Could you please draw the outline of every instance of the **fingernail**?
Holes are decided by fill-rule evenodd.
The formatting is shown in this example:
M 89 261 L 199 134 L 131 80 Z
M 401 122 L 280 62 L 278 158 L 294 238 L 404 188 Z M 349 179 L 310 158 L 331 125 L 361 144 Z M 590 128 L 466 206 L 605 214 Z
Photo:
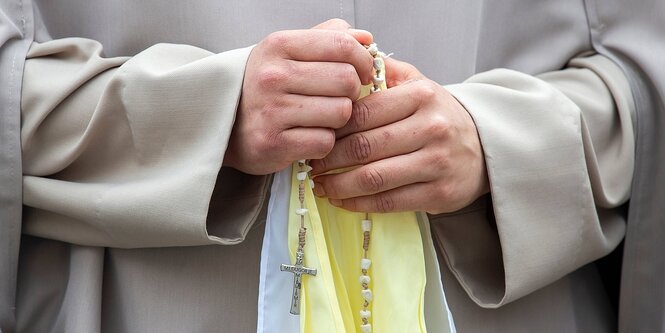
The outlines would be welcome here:
M 340 207 L 342 204 L 342 200 L 336 199 L 329 199 L 329 201 L 333 206 Z
M 360 42 L 364 44 L 369 44 L 373 42 L 373 37 L 372 33 L 366 30 L 350 28 L 351 29 L 348 29 L 351 34 L 355 35 L 354 37 Z
M 325 196 L 325 191 L 320 183 L 316 182 L 314 182 L 314 184 L 313 191 L 316 196 L 320 197 Z

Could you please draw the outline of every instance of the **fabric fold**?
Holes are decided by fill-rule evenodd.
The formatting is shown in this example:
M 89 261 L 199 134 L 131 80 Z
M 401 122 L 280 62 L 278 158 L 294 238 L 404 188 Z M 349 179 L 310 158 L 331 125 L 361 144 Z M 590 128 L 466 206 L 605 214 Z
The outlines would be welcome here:
M 76 37 L 34 44 L 26 61 L 22 134 L 25 161 L 23 184 L 25 206 L 24 233 L 82 245 L 134 248 L 240 243 L 259 214 L 270 179 L 269 177 L 254 177 L 221 168 L 242 87 L 244 66 L 252 48 L 239 49 L 218 54 L 188 45 L 157 44 L 132 57 L 104 58 L 100 43 Z M 226 208 L 243 200 L 247 209 L 238 217 L 238 211 Z M 226 211 L 236 212 L 236 216 L 225 216 Z M 240 181 L 247 185 L 234 191 Z
M 613 84 L 612 96 L 600 76 L 588 69 L 571 68 L 542 75 L 538 78 L 510 70 L 500 69 L 478 74 L 461 84 L 446 87 L 464 105 L 475 121 L 483 147 L 490 181 L 492 214 L 463 226 L 454 223 L 455 218 L 440 218 L 433 225 L 450 269 L 473 300 L 482 307 L 495 308 L 515 300 L 549 284 L 613 250 L 623 238 L 625 227 L 620 210 L 613 209 L 627 201 L 633 162 L 631 109 L 624 99 L 631 95 L 624 84 Z M 609 65 L 600 58 L 587 58 L 573 63 L 579 67 L 586 63 L 597 63 L 596 70 Z M 594 127 L 587 126 L 586 117 L 592 120 Z M 596 203 L 605 208 L 597 213 Z M 466 244 L 474 244 L 475 248 L 470 250 Z M 469 235 L 461 238 L 454 237 L 461 234 Z M 621 75 L 616 80 L 626 80 Z M 564 197 L 556 193 L 568 193 Z

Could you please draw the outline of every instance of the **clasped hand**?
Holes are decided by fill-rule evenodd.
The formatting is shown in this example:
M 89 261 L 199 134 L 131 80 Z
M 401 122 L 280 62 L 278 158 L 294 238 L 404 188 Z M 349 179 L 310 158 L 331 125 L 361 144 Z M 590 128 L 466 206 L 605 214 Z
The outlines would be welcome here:
M 249 56 L 237 117 L 223 164 L 251 174 L 267 174 L 283 169 L 295 160 L 310 159 L 315 183 L 315 195 L 329 197 L 331 204 L 353 211 L 375 212 L 413 211 L 418 210 L 433 213 L 451 212 L 464 207 L 488 191 L 488 182 L 482 150 L 474 122 L 463 106 L 442 87 L 424 76 L 412 65 L 392 59 L 385 59 L 388 89 L 357 101 L 361 84 L 369 84 L 372 74 L 372 58 L 361 44 L 369 44 L 372 40 L 370 33 L 351 29 L 343 20 L 331 20 L 309 30 L 289 31 L 274 33 L 258 44 Z M 327 172 L 348 167 L 356 167 L 340 173 Z

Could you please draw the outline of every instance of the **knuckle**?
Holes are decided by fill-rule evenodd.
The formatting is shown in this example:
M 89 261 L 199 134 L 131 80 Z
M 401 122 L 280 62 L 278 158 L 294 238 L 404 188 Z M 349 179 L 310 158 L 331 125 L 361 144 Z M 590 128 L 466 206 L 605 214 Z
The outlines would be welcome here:
M 339 52 L 343 54 L 350 54 L 358 42 L 351 36 L 346 33 L 342 32 L 334 32 L 333 37 L 333 44 L 337 50 Z
M 369 120 L 371 111 L 368 105 L 362 100 L 358 100 L 353 103 L 352 110 L 351 126 L 355 129 L 359 129 L 365 127 Z
M 452 196 L 453 186 L 448 183 L 436 182 L 431 184 L 426 191 L 427 197 L 429 198 L 427 202 L 425 202 L 423 206 L 423 210 L 431 214 L 439 214 L 451 212 L 450 208 Z
M 257 151 L 262 154 L 275 153 L 273 152 L 282 151 L 283 145 L 281 142 L 281 136 L 274 134 L 264 134 L 266 135 L 259 136 L 257 140 L 257 147 L 258 147 Z
M 349 64 L 344 64 L 343 69 L 337 72 L 337 80 L 342 83 L 347 90 L 347 95 L 354 98 L 358 95 L 360 91 L 360 87 L 361 83 L 357 73 L 355 69 L 356 68 Z
M 261 42 L 264 43 L 267 48 L 272 49 L 280 49 L 284 46 L 288 39 L 287 34 L 283 31 L 278 31 L 271 33 Z
M 261 87 L 266 88 L 273 88 L 280 86 L 288 78 L 288 74 L 286 70 L 280 66 L 274 65 L 266 65 L 261 68 L 258 75 L 257 82 Z
M 383 187 L 385 183 L 384 176 L 377 170 L 373 168 L 369 168 L 360 173 L 358 181 L 358 185 L 361 190 L 371 193 L 376 193 L 380 191 Z
M 440 172 L 441 170 L 445 170 L 449 168 L 451 162 L 450 157 L 445 151 L 440 151 L 435 153 L 431 154 L 427 160 L 427 164 L 433 168 L 436 172 Z
M 429 121 L 425 128 L 425 130 L 430 137 L 440 138 L 444 138 L 448 137 L 453 129 L 452 125 L 446 117 L 440 116 L 434 116 L 430 117 Z
M 390 212 L 394 211 L 395 207 L 395 203 L 394 198 L 388 195 L 379 195 L 374 202 L 375 210 L 378 212 L 383 213 Z
M 286 109 L 293 106 L 293 103 L 289 100 L 288 95 L 279 94 L 270 98 L 266 98 L 266 101 L 264 105 L 264 110 L 268 112 L 277 114 Z
M 256 162 L 259 161 L 265 161 L 274 160 L 275 147 L 278 145 L 267 135 L 257 135 L 252 137 L 247 143 L 244 148 L 246 150 L 249 160 Z
M 428 80 L 419 80 L 414 86 L 415 88 L 413 92 L 413 97 L 420 102 L 424 103 L 432 99 L 436 96 L 436 88 L 432 82 Z
M 452 185 L 446 183 L 435 187 L 432 191 L 433 192 L 431 197 L 436 198 L 435 202 L 445 203 L 452 199 L 453 187 Z
M 329 23 L 333 25 L 348 28 L 346 29 L 351 28 L 351 25 L 349 23 L 342 19 L 338 18 L 334 18 L 329 20 L 325 23 Z
M 347 156 L 350 160 L 361 163 L 367 160 L 371 155 L 372 149 L 371 144 L 367 136 L 362 133 L 357 133 L 352 135 L 349 139 L 349 143 L 346 149 Z

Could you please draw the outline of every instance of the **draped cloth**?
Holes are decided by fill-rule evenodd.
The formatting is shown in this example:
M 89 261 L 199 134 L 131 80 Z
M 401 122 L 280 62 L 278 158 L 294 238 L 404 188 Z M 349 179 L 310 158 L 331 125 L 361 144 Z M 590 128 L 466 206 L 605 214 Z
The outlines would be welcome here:
M 305 266 L 318 268 L 317 277 L 303 276 L 303 305 L 300 319 L 302 332 L 355 332 L 361 321 L 359 314 L 363 301 L 360 295 L 361 287 L 359 281 L 363 239 L 360 222 L 366 214 L 349 212 L 329 204 L 327 199 L 315 198 L 310 187 L 306 184 L 305 205 L 310 210 L 305 218 L 308 231 L 305 249 Z M 368 257 L 373 261 L 369 273 L 371 278 L 370 287 L 374 296 L 369 308 L 372 312 L 371 321 L 375 332 L 425 332 L 424 313 L 425 268 L 423 248 L 415 212 L 385 214 L 370 214 L 372 221 L 372 235 Z M 294 168 L 289 219 L 289 248 L 293 260 L 298 243 L 299 217 L 294 213 L 299 204 L 295 175 L 298 169 Z
M 317 277 L 304 277 L 300 328 L 301 332 L 356 332 L 361 322 L 360 313 L 363 302 L 359 277 L 361 273 L 360 261 L 363 256 L 363 233 L 360 222 L 366 217 L 365 213 L 350 212 L 330 204 L 326 198 L 316 198 L 313 194 L 310 181 L 305 180 L 305 206 L 309 211 L 305 216 L 305 224 L 308 229 L 305 250 L 305 264 L 318 268 Z M 426 332 L 424 317 L 424 294 L 426 277 L 423 249 L 416 214 L 412 212 L 370 214 L 372 229 L 368 257 L 373 261 L 368 274 L 371 278 L 370 288 L 374 294 L 368 309 L 372 312 L 370 322 L 376 332 Z M 288 239 L 291 260 L 295 260 L 295 251 L 298 246 L 298 231 L 300 227 L 300 217 L 294 212 L 300 207 L 297 174 L 299 170 L 294 164 L 290 197 Z M 364 86 L 360 98 L 369 95 L 369 86 Z M 381 89 L 386 89 L 384 81 Z

